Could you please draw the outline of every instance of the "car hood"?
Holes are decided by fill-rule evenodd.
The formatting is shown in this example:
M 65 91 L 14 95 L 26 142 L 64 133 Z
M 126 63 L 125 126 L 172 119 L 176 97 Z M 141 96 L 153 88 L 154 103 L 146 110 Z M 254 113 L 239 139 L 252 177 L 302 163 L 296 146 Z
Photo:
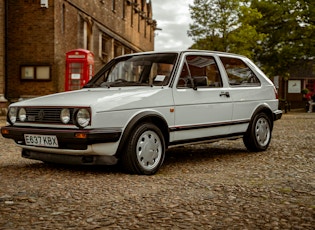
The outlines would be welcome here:
M 166 88 L 160 87 L 123 87 L 119 88 L 92 88 L 60 93 L 35 98 L 15 103 L 14 106 L 26 107 L 30 106 L 47 107 L 91 107 L 96 112 L 103 111 L 127 109 L 161 106 L 167 106 L 172 104 L 171 90 L 167 86 Z

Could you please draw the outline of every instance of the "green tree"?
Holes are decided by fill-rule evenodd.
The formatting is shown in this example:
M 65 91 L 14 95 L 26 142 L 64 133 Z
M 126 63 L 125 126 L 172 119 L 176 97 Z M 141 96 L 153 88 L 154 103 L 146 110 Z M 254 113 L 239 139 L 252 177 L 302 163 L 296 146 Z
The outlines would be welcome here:
M 256 52 L 259 51 L 261 52 L 263 48 L 262 44 L 267 35 L 263 33 L 257 32 L 255 24 L 252 24 L 253 20 L 260 20 L 262 17 L 261 13 L 257 9 L 253 9 L 248 6 L 244 4 L 240 6 L 238 15 L 239 21 L 239 26 L 234 30 L 230 32 L 229 41 L 229 51 L 235 53 L 241 54 L 253 59 L 254 59 Z
M 229 34 L 232 30 L 236 28 L 238 23 L 238 17 L 237 13 L 239 6 L 239 0 L 194 0 L 194 4 L 189 6 L 190 10 L 191 17 L 194 23 L 190 24 L 190 28 L 188 32 L 188 36 L 192 37 L 195 43 L 192 48 L 199 48 L 203 49 L 205 48 L 215 50 L 224 51 L 228 51 L 229 42 L 228 41 Z
M 315 58 L 315 0 L 220 0 L 195 0 L 193 5 L 190 5 L 190 11 L 193 22 L 190 26 L 188 34 L 196 42 L 191 48 L 225 51 L 237 53 L 245 55 L 255 60 L 270 76 L 274 75 L 287 76 L 290 69 L 295 65 L 300 65 L 308 60 Z
M 257 32 L 267 35 L 261 44 L 262 50 L 256 50 L 256 54 L 255 59 L 263 65 L 265 71 L 272 75 L 279 75 L 281 76 L 288 75 L 289 68 L 295 65 L 299 65 L 309 59 L 314 58 L 315 54 L 315 4 L 314 0 L 302 0 L 298 1 L 294 0 L 252 0 L 251 8 L 256 9 L 261 13 L 262 17 L 260 20 L 254 20 L 250 23 L 256 26 Z

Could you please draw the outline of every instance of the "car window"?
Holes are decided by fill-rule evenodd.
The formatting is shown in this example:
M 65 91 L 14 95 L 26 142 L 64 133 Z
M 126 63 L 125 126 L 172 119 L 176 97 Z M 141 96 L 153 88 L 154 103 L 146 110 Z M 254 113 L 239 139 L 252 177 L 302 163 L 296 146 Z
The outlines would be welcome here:
M 178 88 L 187 87 L 191 87 L 193 81 L 197 87 L 222 87 L 222 82 L 220 74 L 214 58 L 210 56 L 194 55 L 187 56 L 178 81 L 177 86 Z
M 159 54 L 131 55 L 124 57 L 114 59 L 108 67 L 105 66 L 97 75 L 97 77 L 92 79 L 85 87 L 112 87 L 135 86 L 163 86 L 167 85 L 170 79 L 173 68 L 175 63 L 177 59 L 177 54 L 171 53 L 166 53 L 164 54 Z
M 256 75 L 254 73 L 241 59 L 230 57 L 220 57 L 221 60 L 225 68 L 227 75 L 228 75 L 229 83 L 232 86 L 260 86 L 260 82 Z

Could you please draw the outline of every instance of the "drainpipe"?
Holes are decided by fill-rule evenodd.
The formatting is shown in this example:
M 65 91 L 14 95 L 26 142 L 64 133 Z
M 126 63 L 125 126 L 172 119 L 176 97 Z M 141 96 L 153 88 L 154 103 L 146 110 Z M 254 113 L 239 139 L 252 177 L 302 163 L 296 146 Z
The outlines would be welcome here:
M 4 63 L 0 63 L 4 65 L 1 67 L 5 69 L 3 71 L 4 75 L 0 77 L 2 77 L 4 78 L 0 80 L 3 80 L 4 84 L 2 89 L 0 89 L 0 114 L 1 116 L 6 114 L 7 110 L 8 102 L 5 96 L 6 96 L 7 92 L 7 83 L 6 79 L 7 69 L 7 47 L 6 45 L 8 40 L 6 36 L 7 26 L 7 22 L 6 24 L 7 18 L 7 13 L 6 11 L 8 7 L 7 6 L 7 2 L 6 0 L 3 4 L 2 2 L 2 7 L 4 7 L 4 14 L 2 19 L 4 23 L 3 22 L 4 29 L 3 27 L 4 33 L 4 44 L 0 44 L 3 45 L 4 52 L 3 59 Z
M 9 1 L 5 0 L 5 26 L 5 41 L 4 39 L 5 47 L 4 64 L 5 64 L 4 68 L 4 82 L 5 86 L 4 94 L 5 98 L 9 98 L 7 97 L 8 95 L 8 2 Z

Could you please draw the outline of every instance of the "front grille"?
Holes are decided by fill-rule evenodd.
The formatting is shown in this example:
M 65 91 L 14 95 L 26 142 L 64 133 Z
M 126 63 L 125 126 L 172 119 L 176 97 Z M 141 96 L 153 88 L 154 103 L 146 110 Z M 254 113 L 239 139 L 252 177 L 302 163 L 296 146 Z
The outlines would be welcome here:
M 62 108 L 33 108 L 27 107 L 29 108 L 25 108 L 26 112 L 26 122 L 46 123 L 62 123 L 60 117 L 61 112 Z M 70 108 L 70 119 L 69 124 L 73 124 L 73 115 L 74 109 L 72 108 Z

